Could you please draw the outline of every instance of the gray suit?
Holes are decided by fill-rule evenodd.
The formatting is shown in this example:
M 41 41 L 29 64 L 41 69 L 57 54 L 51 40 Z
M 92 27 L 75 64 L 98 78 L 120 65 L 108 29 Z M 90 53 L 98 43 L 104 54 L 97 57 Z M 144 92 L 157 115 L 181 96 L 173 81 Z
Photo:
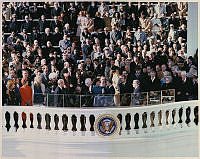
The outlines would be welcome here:
M 122 35 L 121 32 L 116 30 L 115 32 L 111 31 L 110 34 L 110 42 L 114 44 L 116 44 L 117 40 L 121 40 L 122 39 Z

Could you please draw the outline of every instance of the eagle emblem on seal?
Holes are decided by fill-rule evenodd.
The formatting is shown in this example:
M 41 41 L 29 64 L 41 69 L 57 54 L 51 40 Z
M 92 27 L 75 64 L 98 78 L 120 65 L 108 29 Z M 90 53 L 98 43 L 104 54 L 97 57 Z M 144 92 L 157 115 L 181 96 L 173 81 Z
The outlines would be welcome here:
M 119 133 L 120 124 L 119 119 L 114 116 L 110 114 L 102 114 L 104 115 L 100 115 L 98 119 L 96 120 L 95 125 L 95 131 L 101 136 L 113 136 L 117 134 L 118 131 Z

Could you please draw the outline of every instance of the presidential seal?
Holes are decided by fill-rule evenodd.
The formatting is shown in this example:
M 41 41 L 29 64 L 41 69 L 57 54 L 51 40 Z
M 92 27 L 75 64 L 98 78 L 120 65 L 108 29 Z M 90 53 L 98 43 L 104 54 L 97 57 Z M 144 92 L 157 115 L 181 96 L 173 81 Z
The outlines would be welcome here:
M 95 130 L 98 135 L 106 137 L 110 137 L 115 135 L 119 133 L 120 129 L 120 123 L 119 119 L 111 114 L 102 114 L 104 115 L 100 115 L 97 119 L 95 123 Z

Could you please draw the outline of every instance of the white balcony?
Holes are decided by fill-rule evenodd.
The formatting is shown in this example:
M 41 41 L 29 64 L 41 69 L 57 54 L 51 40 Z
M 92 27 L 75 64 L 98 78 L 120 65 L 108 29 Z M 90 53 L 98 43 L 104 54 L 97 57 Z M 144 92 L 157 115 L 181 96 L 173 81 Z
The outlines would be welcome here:
M 188 101 L 184 102 L 171 103 L 151 106 L 138 107 L 118 108 L 54 108 L 42 107 L 2 106 L 2 121 L 3 143 L 3 158 L 10 158 L 14 157 L 19 158 L 65 158 L 69 156 L 72 158 L 94 158 L 95 156 L 101 158 L 114 158 L 121 157 L 125 158 L 140 157 L 198 157 L 198 101 Z M 95 130 L 95 124 L 98 117 L 103 114 L 110 114 L 119 119 L 121 130 L 114 137 L 103 137 L 98 135 Z M 21 114 L 24 112 L 26 115 L 26 122 L 22 120 Z M 48 116 L 45 117 L 46 113 L 50 115 L 52 121 L 50 121 Z M 30 113 L 34 115 L 30 120 Z M 19 125 L 18 129 L 16 129 L 16 125 Z M 13 117 L 15 111 L 15 119 Z M 8 120 L 8 112 L 10 116 Z M 19 115 L 17 119 L 16 113 Z M 21 125 L 26 126 L 25 129 Z M 66 114 L 65 118 L 62 117 Z

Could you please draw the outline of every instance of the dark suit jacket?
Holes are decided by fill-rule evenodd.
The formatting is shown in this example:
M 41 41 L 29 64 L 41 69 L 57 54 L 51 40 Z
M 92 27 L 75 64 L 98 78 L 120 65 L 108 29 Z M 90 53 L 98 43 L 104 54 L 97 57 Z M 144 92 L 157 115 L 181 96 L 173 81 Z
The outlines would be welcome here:
M 113 85 L 110 87 L 106 86 L 105 89 L 105 94 L 110 94 L 108 95 L 112 94 L 115 94 L 115 90 L 113 86 Z
M 129 21 L 128 26 L 130 26 L 132 28 L 138 28 L 139 24 L 139 19 L 137 18 L 136 17 L 133 21 L 133 18 L 130 18 Z
M 59 86 L 57 86 L 54 93 L 54 105 L 57 107 L 63 107 L 64 106 L 63 99 L 63 95 L 65 92 L 64 93 L 64 88 L 61 89 Z
M 33 26 L 34 26 L 32 22 L 33 21 L 28 21 L 30 22 L 24 22 L 21 26 L 21 31 L 22 33 L 23 29 L 26 29 L 27 33 L 31 33 L 32 31 Z
M 53 35 L 50 33 L 48 36 L 45 32 L 42 36 L 41 44 L 42 43 L 41 45 L 45 45 L 46 47 L 47 41 L 52 41 L 53 39 Z
M 158 78 L 155 78 L 153 82 L 152 82 L 151 78 L 149 78 L 148 85 L 148 91 L 159 91 L 161 86 L 160 81 Z
M 131 84 L 127 82 L 125 84 L 121 83 L 119 85 L 120 90 L 120 94 L 132 93 L 133 92 L 133 88 Z
M 59 41 L 63 39 L 63 35 L 60 33 L 58 33 L 54 32 L 53 34 L 52 45 L 55 46 L 59 46 Z
M 176 87 L 176 91 L 179 92 L 180 90 L 181 94 L 177 96 L 177 100 L 180 101 L 184 101 L 188 100 L 188 97 L 192 95 L 193 85 L 192 80 L 190 78 L 186 78 L 186 82 L 182 81 L 182 79 L 178 81 Z M 187 92 L 189 95 L 186 95 Z
M 60 16 L 60 14 L 62 10 L 59 6 L 57 10 L 54 8 L 51 10 L 51 15 L 53 19 L 54 17 L 55 16 Z
M 38 23 L 38 27 L 37 25 L 39 32 L 45 32 L 45 28 L 49 28 L 49 24 L 48 21 L 45 20 L 43 21 L 40 19 Z
M 53 20 L 50 24 L 50 28 L 53 33 L 56 27 L 58 27 L 60 32 L 62 32 L 63 31 L 63 27 L 61 22 L 59 21 L 57 21 L 57 23 L 54 21 Z
M 41 75 L 42 79 L 42 82 L 45 86 L 46 88 L 48 85 L 49 79 L 48 75 L 49 76 L 48 72 L 47 74 L 42 73 Z

